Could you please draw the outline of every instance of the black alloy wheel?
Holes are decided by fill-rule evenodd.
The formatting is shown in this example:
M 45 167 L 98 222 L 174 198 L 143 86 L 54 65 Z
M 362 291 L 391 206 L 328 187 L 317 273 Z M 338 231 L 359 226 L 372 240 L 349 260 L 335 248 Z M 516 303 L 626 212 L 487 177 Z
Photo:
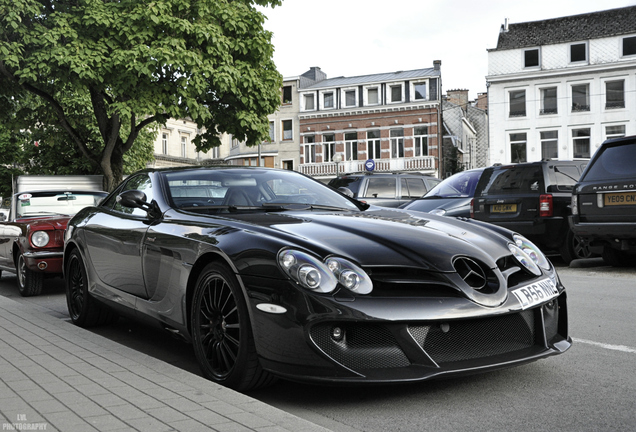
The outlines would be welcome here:
M 66 261 L 65 278 L 67 306 L 69 311 L 69 315 L 73 323 L 82 327 L 88 327 L 107 324 L 113 321 L 116 317 L 112 310 L 94 300 L 88 292 L 88 280 L 85 265 L 79 251 L 75 248 L 69 255 Z
M 273 377 L 261 368 L 257 356 L 247 308 L 242 292 L 234 275 L 226 266 L 218 263 L 211 263 L 204 268 L 197 281 L 192 302 L 191 323 L 194 351 L 200 367 L 205 377 L 222 385 L 241 391 L 264 386 L 273 382 Z
M 16 263 L 16 273 L 19 292 L 24 297 L 39 295 L 42 290 L 44 277 L 42 273 L 38 273 L 31 270 L 27 267 L 23 254 L 19 251 Z
M 578 236 L 574 235 L 574 233 L 569 229 L 564 242 L 560 249 L 560 254 L 564 262 L 569 265 L 572 260 L 579 259 L 584 259 L 591 258 L 593 255 L 589 248 L 588 243 Z

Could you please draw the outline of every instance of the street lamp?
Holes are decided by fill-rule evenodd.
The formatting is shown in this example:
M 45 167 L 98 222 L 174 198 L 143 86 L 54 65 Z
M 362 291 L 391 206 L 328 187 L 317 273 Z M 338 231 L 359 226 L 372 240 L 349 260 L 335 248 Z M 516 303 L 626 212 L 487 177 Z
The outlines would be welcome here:
M 343 161 L 342 160 L 343 158 L 341 153 L 337 153 L 332 157 L 332 161 L 335 162 L 336 166 L 336 178 L 340 177 L 339 176 L 339 163 Z

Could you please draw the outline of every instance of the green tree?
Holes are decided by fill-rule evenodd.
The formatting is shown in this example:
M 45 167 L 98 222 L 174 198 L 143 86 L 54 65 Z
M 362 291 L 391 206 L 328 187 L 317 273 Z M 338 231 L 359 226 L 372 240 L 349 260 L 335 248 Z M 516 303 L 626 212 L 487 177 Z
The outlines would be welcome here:
M 267 137 L 269 132 L 267 115 L 273 113 L 280 103 L 279 92 L 282 80 L 272 60 L 271 33 L 263 29 L 264 16 L 255 6 L 280 6 L 280 0 L 117 0 L 0 0 L 0 98 L 12 102 L 0 110 L 2 118 L 11 118 L 14 129 L 21 128 L 50 141 L 46 148 L 55 148 L 63 142 L 74 144 L 74 150 L 65 149 L 65 158 L 80 155 L 89 171 L 104 173 L 108 190 L 122 179 L 126 157 L 143 132 L 152 133 L 153 128 L 171 118 L 191 118 L 204 132 L 193 141 L 199 151 L 206 151 L 220 144 L 218 133 L 226 132 L 245 139 L 248 145 L 255 145 Z M 45 149 L 27 147 L 27 151 L 39 153 Z M 137 158 L 146 151 L 136 148 Z M 37 98 L 36 104 L 23 102 Z M 64 137 L 52 138 L 62 131 Z

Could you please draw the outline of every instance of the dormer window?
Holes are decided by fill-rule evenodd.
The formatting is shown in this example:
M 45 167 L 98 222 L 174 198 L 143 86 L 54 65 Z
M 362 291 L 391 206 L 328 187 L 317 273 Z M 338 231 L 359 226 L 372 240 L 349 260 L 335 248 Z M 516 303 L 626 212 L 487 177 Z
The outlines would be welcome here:
M 310 111 L 315 110 L 315 106 L 314 95 L 313 93 L 311 94 L 307 94 L 303 95 L 303 99 L 304 105 L 303 107 L 304 111 Z
M 397 84 L 388 84 L 386 90 L 387 88 L 387 99 L 389 103 L 398 103 L 404 101 L 404 85 L 401 83 Z
M 636 36 L 630 36 L 632 37 L 627 37 L 623 38 L 622 43 L 622 54 L 623 56 L 627 56 L 636 55 Z
M 357 89 L 355 88 L 350 88 L 346 89 L 342 89 L 342 99 L 344 102 L 344 107 L 356 107 L 357 105 Z
M 427 98 L 427 84 L 426 80 L 421 82 L 416 82 L 411 86 L 413 87 L 412 98 L 414 100 L 426 100 Z
M 572 63 L 583 62 L 587 62 L 587 44 L 585 43 L 570 44 L 570 62 Z
M 537 48 L 533 49 L 529 49 L 524 51 L 524 68 L 538 67 L 540 63 L 539 62 L 539 50 L 540 49 Z
M 372 87 L 365 87 L 365 105 L 378 105 L 380 102 L 379 93 L 379 89 L 376 85 Z
M 329 91 L 327 92 L 323 92 L 322 96 L 323 98 L 323 108 L 328 109 L 334 108 L 335 107 L 334 102 L 334 93 L 333 91 Z

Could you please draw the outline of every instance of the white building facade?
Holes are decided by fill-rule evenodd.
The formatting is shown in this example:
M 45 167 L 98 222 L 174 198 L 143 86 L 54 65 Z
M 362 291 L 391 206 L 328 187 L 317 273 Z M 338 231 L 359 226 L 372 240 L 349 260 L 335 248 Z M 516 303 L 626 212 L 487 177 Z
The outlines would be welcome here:
M 636 6 L 541 21 L 502 25 L 497 48 L 488 50 L 488 91 L 490 163 L 511 163 L 556 158 L 562 159 L 589 158 L 605 139 L 636 134 Z

